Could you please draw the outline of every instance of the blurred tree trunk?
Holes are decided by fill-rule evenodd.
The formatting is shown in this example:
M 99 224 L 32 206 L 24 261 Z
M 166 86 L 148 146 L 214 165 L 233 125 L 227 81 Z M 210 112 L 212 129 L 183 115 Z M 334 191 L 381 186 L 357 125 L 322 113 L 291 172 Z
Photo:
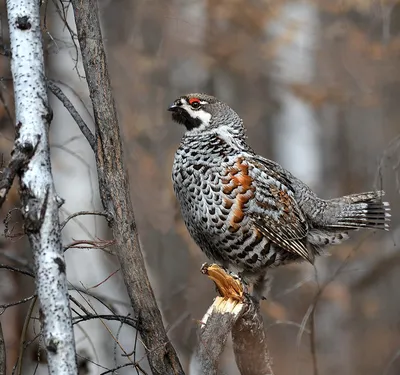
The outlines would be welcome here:
M 318 130 L 318 124 L 312 103 L 306 101 L 296 95 L 295 87 L 311 85 L 315 77 L 314 73 L 316 68 L 315 51 L 318 44 L 319 22 L 318 11 L 315 5 L 307 2 L 289 2 L 281 8 L 277 18 L 270 23 L 268 28 L 270 36 L 276 46 L 276 52 L 274 66 L 276 70 L 272 71 L 275 93 L 281 109 L 274 120 L 275 132 L 274 146 L 275 158 L 285 167 L 315 190 L 319 190 L 321 179 L 321 157 L 320 134 Z
M 323 177 L 323 158 L 324 152 L 321 127 L 313 98 L 303 94 L 309 92 L 317 78 L 317 49 L 320 44 L 319 36 L 321 28 L 317 5 L 306 2 L 289 2 L 282 7 L 278 17 L 269 25 L 269 31 L 277 46 L 276 60 L 277 72 L 273 75 L 277 98 L 280 104 L 280 111 L 275 120 L 275 159 L 306 183 L 315 191 L 322 196 L 327 197 Z M 346 358 L 348 346 L 348 337 L 341 335 L 337 328 L 343 316 L 342 311 L 329 304 L 327 309 L 325 304 L 316 309 L 316 313 L 312 315 L 315 319 L 309 318 L 306 326 L 313 325 L 311 338 L 310 353 L 310 361 L 313 368 L 307 371 L 316 375 L 320 372 L 327 375 L 326 370 L 321 370 L 321 356 L 323 356 L 324 369 L 328 368 L 332 370 L 331 365 L 337 364 L 331 375 L 339 368 L 343 372 L 342 360 L 338 363 L 337 358 Z M 321 283 L 330 276 L 330 267 L 317 260 L 317 270 L 310 267 L 302 267 L 302 278 L 308 278 L 316 272 L 317 282 Z M 324 355 L 325 348 L 333 348 L 339 352 L 333 356 Z M 302 346 L 306 346 L 307 340 L 305 336 L 301 342 Z

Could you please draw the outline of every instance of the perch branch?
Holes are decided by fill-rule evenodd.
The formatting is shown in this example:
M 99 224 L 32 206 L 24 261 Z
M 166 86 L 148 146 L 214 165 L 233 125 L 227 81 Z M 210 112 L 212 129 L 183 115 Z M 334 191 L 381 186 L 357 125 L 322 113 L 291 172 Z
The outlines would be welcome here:
M 157 304 L 147 275 L 143 258 L 141 251 L 134 214 L 130 197 L 130 190 L 127 173 L 124 163 L 121 139 L 115 104 L 112 92 L 98 15 L 98 5 L 96 0 L 72 0 L 79 44 L 81 49 L 83 63 L 93 107 L 96 132 L 96 159 L 101 199 L 105 210 L 110 213 L 111 219 L 109 223 L 116 243 L 116 251 L 132 306 L 138 322 L 138 329 L 142 339 L 153 375 L 184 374 L 176 353 L 167 336 Z
M 216 297 L 202 320 L 197 357 L 201 374 L 213 375 L 218 373 L 219 360 L 230 332 L 232 333 L 234 353 L 239 370 L 242 375 L 272 375 L 271 360 L 268 350 L 262 318 L 258 304 L 244 291 L 244 287 L 239 279 L 228 274 L 219 266 L 204 264 L 201 271 L 214 281 L 220 296 Z

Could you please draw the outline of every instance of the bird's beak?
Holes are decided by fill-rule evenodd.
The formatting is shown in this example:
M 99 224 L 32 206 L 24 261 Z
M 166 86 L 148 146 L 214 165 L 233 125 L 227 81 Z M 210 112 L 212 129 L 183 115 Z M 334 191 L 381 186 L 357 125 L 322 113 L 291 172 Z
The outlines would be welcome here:
M 168 107 L 168 111 L 169 111 L 173 112 L 177 110 L 178 106 L 176 104 L 172 104 L 172 105 Z

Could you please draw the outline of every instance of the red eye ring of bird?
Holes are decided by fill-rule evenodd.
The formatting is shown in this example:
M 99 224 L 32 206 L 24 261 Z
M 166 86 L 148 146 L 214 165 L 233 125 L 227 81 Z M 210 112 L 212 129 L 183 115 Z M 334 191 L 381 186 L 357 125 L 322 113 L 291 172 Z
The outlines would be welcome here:
M 200 104 L 200 99 L 198 98 L 190 98 L 189 101 L 188 101 L 192 108 L 196 109 L 200 107 L 201 103 Z

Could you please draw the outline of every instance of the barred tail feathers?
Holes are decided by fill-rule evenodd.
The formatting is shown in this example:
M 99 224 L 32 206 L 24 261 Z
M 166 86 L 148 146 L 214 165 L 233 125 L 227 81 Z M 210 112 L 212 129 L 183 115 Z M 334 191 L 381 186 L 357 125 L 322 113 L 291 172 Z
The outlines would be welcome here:
M 388 202 L 383 202 L 384 191 L 377 191 L 350 195 L 328 201 L 342 207 L 336 216 L 337 219 L 334 224 L 329 225 L 330 227 L 355 229 L 366 228 L 389 230 L 390 216 L 390 206 Z

